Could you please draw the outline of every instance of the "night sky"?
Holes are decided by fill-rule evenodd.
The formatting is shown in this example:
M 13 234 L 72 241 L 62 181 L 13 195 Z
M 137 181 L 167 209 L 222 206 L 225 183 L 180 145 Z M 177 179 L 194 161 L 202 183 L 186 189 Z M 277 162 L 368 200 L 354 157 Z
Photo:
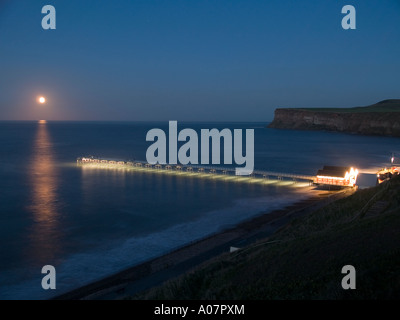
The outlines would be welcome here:
M 64 120 L 185 121 L 271 121 L 275 107 L 345 107 L 366 105 L 390 98 L 400 98 L 400 0 L 267 0 L 217 0 L 112 1 L 88 0 L 38 1 L 34 0 L 0 1 L 0 120 Z M 347 4 L 355 6 L 357 13 L 357 30 L 342 30 L 342 7 Z M 50 4 L 56 8 L 57 30 L 42 30 L 42 6 Z M 43 95 L 48 99 L 46 105 L 39 105 L 36 101 L 38 95 Z

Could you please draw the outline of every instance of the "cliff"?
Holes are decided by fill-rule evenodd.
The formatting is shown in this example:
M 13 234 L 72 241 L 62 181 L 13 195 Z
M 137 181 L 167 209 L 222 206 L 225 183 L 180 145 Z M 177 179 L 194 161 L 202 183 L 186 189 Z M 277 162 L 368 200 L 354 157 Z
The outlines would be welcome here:
M 390 100 L 385 100 L 371 106 L 350 108 L 279 108 L 275 110 L 275 116 L 273 122 L 267 127 L 272 128 L 288 129 L 307 130 L 326 130 L 352 133 L 370 135 L 375 135 L 400 136 L 400 99 L 394 99 Z

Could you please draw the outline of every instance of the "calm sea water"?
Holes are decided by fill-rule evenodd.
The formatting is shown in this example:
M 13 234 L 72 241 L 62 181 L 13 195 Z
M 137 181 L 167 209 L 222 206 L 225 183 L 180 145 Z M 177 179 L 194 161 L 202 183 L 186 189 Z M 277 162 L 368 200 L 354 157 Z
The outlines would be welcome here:
M 275 183 L 268 184 L 242 183 L 128 171 L 85 168 L 76 165 L 76 157 L 91 155 L 107 158 L 145 160 L 146 149 L 151 144 L 145 141 L 146 132 L 155 126 L 168 131 L 168 123 L 72 123 L 52 122 L 45 124 L 29 122 L 0 122 L 0 129 L 0 299 L 44 299 L 64 292 L 166 252 L 188 242 L 205 236 L 263 212 L 283 207 L 309 195 L 310 189 L 301 184 Z M 255 128 L 255 169 L 304 174 L 313 174 L 324 165 L 352 165 L 369 172 L 386 165 L 392 152 L 397 152 L 399 140 L 394 138 L 359 136 L 336 133 L 265 129 L 264 123 L 178 123 L 179 130 L 188 127 L 198 130 L 202 128 Z M 48 264 L 57 267 L 57 290 L 44 291 L 41 287 L 41 267 Z

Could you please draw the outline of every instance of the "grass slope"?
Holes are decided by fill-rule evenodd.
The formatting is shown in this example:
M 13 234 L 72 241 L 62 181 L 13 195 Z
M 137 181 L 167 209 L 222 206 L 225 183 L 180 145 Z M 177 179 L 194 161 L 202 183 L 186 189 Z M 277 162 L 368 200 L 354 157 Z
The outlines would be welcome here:
M 319 112 L 330 112 L 349 113 L 353 113 L 376 112 L 400 112 L 400 99 L 388 99 L 390 100 L 385 100 L 369 106 L 364 107 L 342 108 L 297 108 L 303 110 Z
M 231 254 L 226 254 L 210 261 L 189 273 L 133 298 L 138 299 L 389 299 L 400 298 L 400 179 L 395 179 L 379 186 L 358 191 L 351 196 L 337 201 L 307 216 L 293 221 L 270 238 Z M 341 286 L 342 277 L 341 270 L 343 265 L 353 265 L 357 272 L 357 290 L 343 290 Z

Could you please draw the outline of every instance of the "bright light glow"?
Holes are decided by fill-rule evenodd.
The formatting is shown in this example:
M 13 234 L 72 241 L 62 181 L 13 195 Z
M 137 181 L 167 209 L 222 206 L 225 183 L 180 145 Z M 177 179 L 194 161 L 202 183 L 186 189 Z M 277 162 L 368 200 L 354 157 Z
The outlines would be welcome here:
M 48 122 L 45 120 L 39 120 L 39 122 L 37 123 L 41 124 L 45 124 Z
M 357 177 L 359 172 L 358 169 L 351 168 L 350 171 L 345 173 L 345 177 L 339 177 L 321 176 L 317 175 L 315 182 L 318 183 L 322 184 L 335 185 L 352 186 L 356 185 L 356 183 Z
M 41 96 L 38 98 L 38 102 L 42 104 L 44 104 L 46 101 L 45 97 Z

